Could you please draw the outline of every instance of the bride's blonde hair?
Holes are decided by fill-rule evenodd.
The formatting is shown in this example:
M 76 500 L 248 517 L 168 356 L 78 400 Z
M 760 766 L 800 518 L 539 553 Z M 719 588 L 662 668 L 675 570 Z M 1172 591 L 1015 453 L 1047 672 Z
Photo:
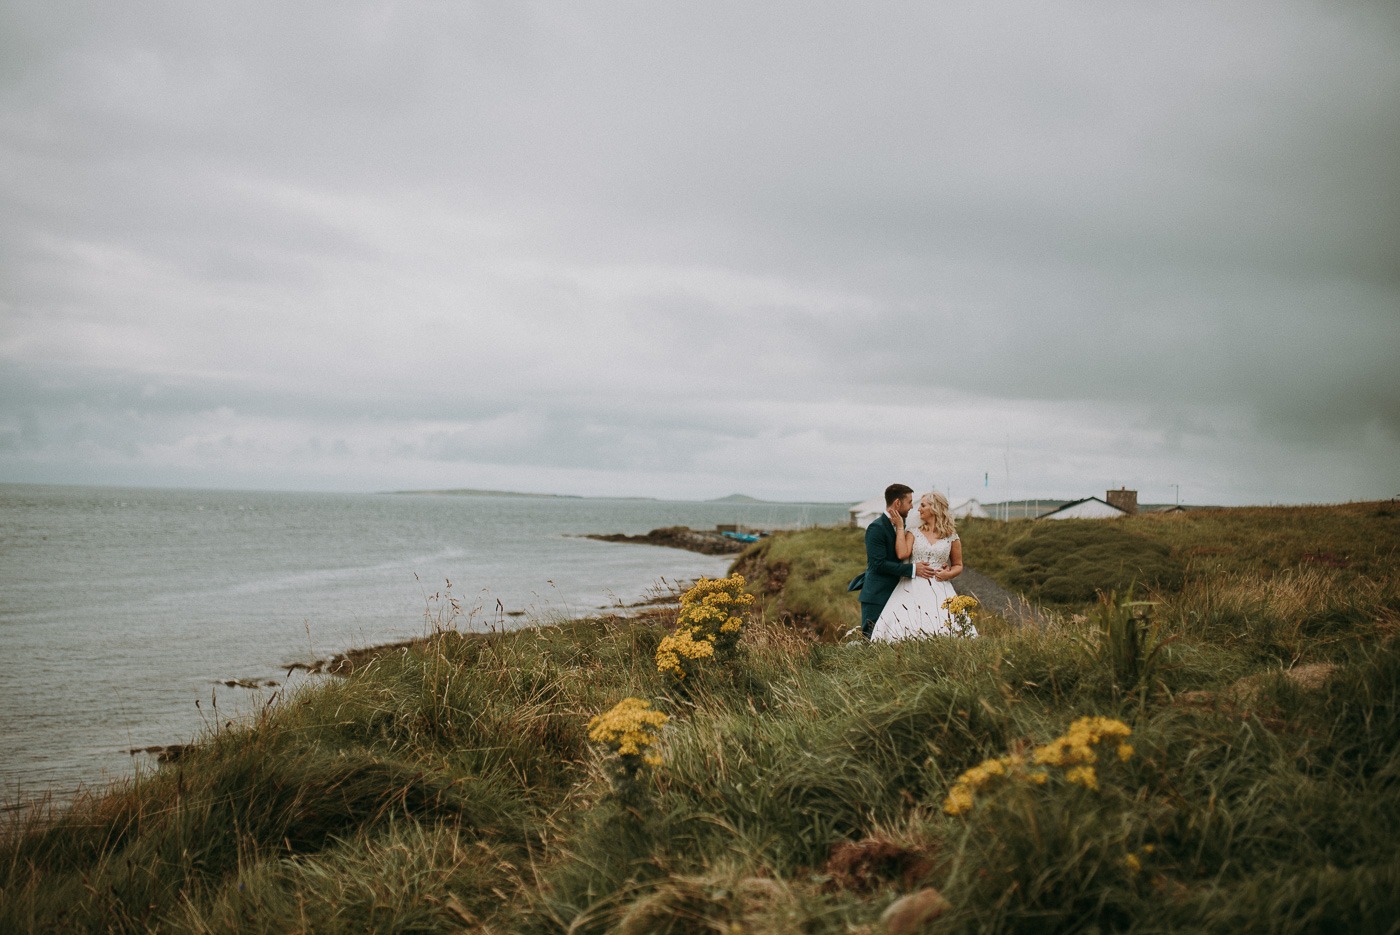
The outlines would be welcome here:
M 921 496 L 919 503 L 922 521 L 922 508 L 926 505 L 932 510 L 932 524 L 921 522 L 920 528 L 926 532 L 932 532 L 937 538 L 949 538 L 955 533 L 955 524 L 954 519 L 950 512 L 948 500 L 941 492 L 933 491 Z

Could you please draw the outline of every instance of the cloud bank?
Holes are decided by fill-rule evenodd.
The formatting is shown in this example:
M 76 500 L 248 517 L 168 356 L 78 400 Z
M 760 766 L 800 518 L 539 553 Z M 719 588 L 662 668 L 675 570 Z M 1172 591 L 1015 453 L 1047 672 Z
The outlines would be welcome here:
M 1224 503 L 1330 501 L 1400 494 L 1400 110 L 1400 16 L 1392 5 L 1358 3 L 1071 4 L 521 4 L 249 3 L 226 11 L 187 4 L 6 3 L 0 28 L 0 480 L 338 489 L 477 487 L 682 497 L 864 498 L 894 479 L 987 498 L 1084 496 L 1121 483 L 1152 499 Z

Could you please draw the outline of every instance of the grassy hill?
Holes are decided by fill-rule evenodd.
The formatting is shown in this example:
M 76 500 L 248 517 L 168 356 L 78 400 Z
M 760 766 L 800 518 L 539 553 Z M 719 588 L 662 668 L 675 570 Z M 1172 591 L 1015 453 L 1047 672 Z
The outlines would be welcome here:
M 675 627 L 676 607 L 661 606 L 640 620 L 607 617 L 482 638 L 442 628 L 418 646 L 394 649 L 262 713 L 253 724 L 226 726 L 157 774 L 86 797 L 64 813 L 25 820 L 0 849 L 0 931 L 661 933 L 1042 932 L 1390 932 L 1400 909 L 1400 590 L 1394 574 L 1398 521 L 1393 503 L 1324 508 L 1244 510 L 1127 519 L 1116 529 L 1162 547 L 1181 574 L 1153 592 L 1152 608 L 1091 601 L 1050 603 L 1052 627 L 1021 629 L 983 620 L 984 638 L 849 647 L 812 636 L 852 612 L 843 583 L 862 566 L 857 532 L 824 529 L 772 536 L 739 558 L 759 599 L 732 654 L 697 660 L 694 676 L 679 682 L 656 669 L 656 649 Z M 647 766 L 589 740 L 589 721 L 626 697 L 644 698 L 669 717 Z M 1034 524 L 964 523 L 968 561 L 1007 583 L 1026 570 Z M 917 929 L 879 921 L 892 901 L 934 887 L 939 914 Z M 1074 563 L 1077 575 L 1118 572 L 1104 557 Z
M 1400 504 L 1384 501 L 1325 506 L 1214 509 L 1209 511 L 1142 515 L 1113 520 L 1011 521 L 964 519 L 958 525 L 967 565 L 1067 616 L 1084 609 L 1098 589 L 1136 587 L 1141 597 L 1165 597 L 1185 586 L 1188 593 L 1169 602 L 1175 608 L 1215 600 L 1223 590 L 1249 592 L 1275 581 L 1274 593 L 1287 588 L 1282 582 L 1328 581 L 1341 591 L 1350 582 L 1363 589 L 1393 578 L 1400 561 Z M 758 584 L 767 611 L 826 635 L 840 633 L 859 622 L 859 607 L 845 592 L 845 584 L 865 567 L 862 529 L 828 528 L 776 535 L 746 552 L 737 567 Z M 1040 593 L 1046 578 L 1070 578 L 1051 594 Z M 1158 556 L 1145 566 L 1148 555 Z

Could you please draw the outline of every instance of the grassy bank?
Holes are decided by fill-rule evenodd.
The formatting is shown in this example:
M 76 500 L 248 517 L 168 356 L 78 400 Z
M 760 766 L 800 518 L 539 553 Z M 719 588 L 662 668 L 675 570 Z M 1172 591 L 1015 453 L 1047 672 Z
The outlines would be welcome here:
M 731 657 L 705 660 L 681 683 L 656 670 L 655 651 L 675 623 L 674 607 L 634 620 L 609 617 L 488 637 L 441 631 L 418 646 L 396 648 L 262 713 L 254 723 L 227 727 L 158 772 L 16 831 L 0 853 L 0 931 L 229 932 L 880 932 L 880 913 L 901 894 L 936 886 L 948 907 L 920 931 L 1393 932 L 1400 907 L 1400 592 L 1393 572 L 1398 520 L 1389 503 L 1298 511 L 1239 511 L 1127 520 L 1119 529 L 1162 546 L 1183 572 L 1157 589 L 1150 619 L 1134 623 L 1131 607 L 1057 602 L 1051 628 L 984 627 L 985 639 L 847 648 L 812 637 L 853 610 L 843 583 L 863 565 L 855 533 L 826 529 L 773 537 L 739 560 L 761 598 Z M 616 757 L 588 739 L 588 721 L 626 697 L 644 698 L 669 717 L 655 749 L 661 760 L 620 784 Z M 964 524 L 969 561 L 1006 582 L 1026 571 L 1031 524 Z M 1100 743 L 1088 774 L 1055 743 L 1088 715 L 1120 722 L 1129 735 Z M 957 788 L 969 790 L 970 808 L 944 808 Z

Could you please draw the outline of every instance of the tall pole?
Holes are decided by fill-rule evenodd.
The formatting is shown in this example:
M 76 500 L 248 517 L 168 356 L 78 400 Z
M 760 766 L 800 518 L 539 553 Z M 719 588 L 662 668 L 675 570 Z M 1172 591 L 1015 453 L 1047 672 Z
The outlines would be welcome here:
M 1009 457 L 1010 441 L 1008 432 L 1006 439 L 1006 447 L 1004 453 L 1004 468 L 1007 487 L 1007 492 L 1011 489 L 1009 481 Z M 1009 522 L 1009 501 L 1007 501 L 1007 506 L 1005 511 L 1006 521 Z

